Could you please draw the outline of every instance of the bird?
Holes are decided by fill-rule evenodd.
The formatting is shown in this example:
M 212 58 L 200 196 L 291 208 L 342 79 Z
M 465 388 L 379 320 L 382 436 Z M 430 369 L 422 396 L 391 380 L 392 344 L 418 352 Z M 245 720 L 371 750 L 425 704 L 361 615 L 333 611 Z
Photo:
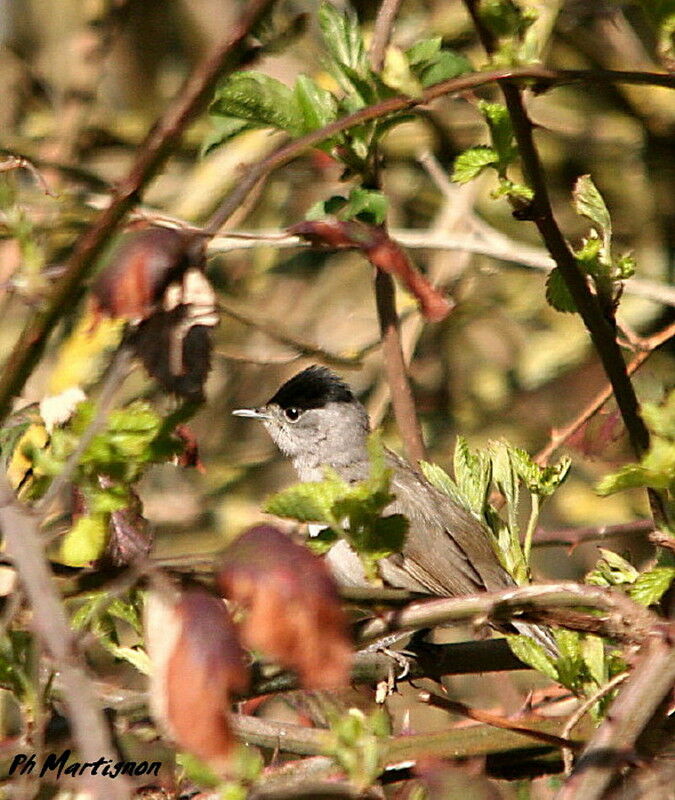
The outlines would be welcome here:
M 384 514 L 404 514 L 409 524 L 401 552 L 390 555 L 377 562 L 380 575 L 386 585 L 425 594 L 452 597 L 516 587 L 516 583 L 501 563 L 490 540 L 490 533 L 476 517 L 434 486 L 401 457 L 385 447 L 385 461 L 391 472 L 390 491 L 395 497 L 385 509 Z M 260 420 L 281 452 L 290 458 L 301 482 L 322 481 L 325 477 L 325 468 L 330 467 L 346 482 L 353 483 L 366 479 L 372 470 L 367 447 L 370 428 L 368 414 L 347 383 L 326 367 L 313 365 L 291 377 L 262 407 L 234 410 L 233 415 Z M 341 585 L 365 585 L 367 581 L 359 557 L 342 538 L 327 554 L 327 563 Z M 547 629 L 515 621 L 514 627 L 537 641 L 554 658 L 558 653 L 555 641 Z

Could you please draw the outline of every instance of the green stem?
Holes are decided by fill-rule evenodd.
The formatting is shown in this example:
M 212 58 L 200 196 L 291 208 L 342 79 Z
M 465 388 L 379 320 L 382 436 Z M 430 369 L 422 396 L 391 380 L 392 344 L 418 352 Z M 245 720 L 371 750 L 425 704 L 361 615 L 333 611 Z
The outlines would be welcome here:
M 531 505 L 530 514 L 523 544 L 523 552 L 526 564 L 529 566 L 531 549 L 534 533 L 536 529 L 540 513 L 541 505 L 541 500 L 539 494 L 531 494 Z

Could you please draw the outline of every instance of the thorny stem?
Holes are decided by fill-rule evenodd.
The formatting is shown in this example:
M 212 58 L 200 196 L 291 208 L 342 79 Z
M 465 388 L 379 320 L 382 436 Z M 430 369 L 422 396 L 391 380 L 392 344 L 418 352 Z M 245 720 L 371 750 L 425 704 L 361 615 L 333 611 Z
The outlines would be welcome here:
M 648 450 L 650 441 L 649 432 L 639 412 L 639 404 L 616 338 L 616 322 L 613 316 L 609 317 L 596 296 L 592 293 L 582 272 L 554 217 L 543 167 L 533 139 L 533 126 L 525 108 L 520 89 L 512 83 L 502 79 L 498 81 L 510 115 L 524 173 L 533 194 L 528 216 L 535 224 L 562 276 L 594 344 L 610 382 L 635 454 L 638 459 Z M 464 0 L 479 37 L 489 56 L 496 50 L 495 38 L 480 18 L 477 0 Z M 666 504 L 662 496 L 654 490 L 647 490 L 652 513 L 657 524 L 667 524 Z
M 65 271 L 45 307 L 33 315 L 24 328 L 0 376 L 0 421 L 4 420 L 10 409 L 12 399 L 19 394 L 45 348 L 49 335 L 71 303 L 75 290 L 92 271 L 98 257 L 126 214 L 137 201 L 140 193 L 163 164 L 188 124 L 202 109 L 209 99 L 215 83 L 224 72 L 232 71 L 251 56 L 246 42 L 249 32 L 275 0 L 251 0 L 245 7 L 245 11 L 233 27 L 227 40 L 193 71 L 174 102 L 150 132 L 140 148 L 135 162 L 125 178 L 120 182 L 110 204 L 98 217 L 93 225 L 81 236 L 67 262 Z

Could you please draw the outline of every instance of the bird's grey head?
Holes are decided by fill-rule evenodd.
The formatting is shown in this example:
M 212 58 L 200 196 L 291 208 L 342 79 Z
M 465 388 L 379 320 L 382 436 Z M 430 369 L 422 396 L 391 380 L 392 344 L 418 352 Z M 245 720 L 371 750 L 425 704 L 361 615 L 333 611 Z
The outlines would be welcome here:
M 369 430 L 368 418 L 365 409 L 354 396 L 349 386 L 327 368 L 314 365 L 297 374 L 284 384 L 266 404 L 258 408 L 233 411 L 235 415 L 260 419 L 281 451 L 290 457 L 302 480 L 321 480 L 323 475 L 322 467 L 326 465 L 338 468 L 366 460 L 366 441 Z

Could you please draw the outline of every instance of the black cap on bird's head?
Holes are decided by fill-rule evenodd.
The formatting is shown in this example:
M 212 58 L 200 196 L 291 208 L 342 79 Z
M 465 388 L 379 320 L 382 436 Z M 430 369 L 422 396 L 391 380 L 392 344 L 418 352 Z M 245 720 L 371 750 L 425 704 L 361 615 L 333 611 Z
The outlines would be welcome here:
M 349 386 L 335 374 L 325 367 L 317 365 L 313 365 L 297 374 L 280 387 L 273 397 L 269 400 L 267 405 L 275 404 L 284 409 L 293 407 L 305 410 L 324 407 L 330 402 L 352 402 L 354 397 Z

